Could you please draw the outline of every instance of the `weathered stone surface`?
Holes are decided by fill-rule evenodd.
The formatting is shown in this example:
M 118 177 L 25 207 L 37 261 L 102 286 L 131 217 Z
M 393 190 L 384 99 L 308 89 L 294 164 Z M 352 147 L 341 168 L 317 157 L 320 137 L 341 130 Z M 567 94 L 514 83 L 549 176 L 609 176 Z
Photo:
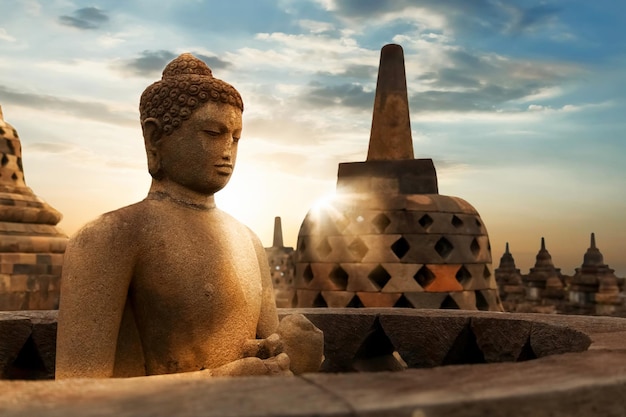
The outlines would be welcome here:
M 342 416 L 444 416 L 467 417 L 487 415 L 495 417 L 526 416 L 556 417 L 621 416 L 626 406 L 623 392 L 626 387 L 626 347 L 623 342 L 626 329 L 626 320 L 616 318 L 477 312 L 395 309 L 342 310 L 318 309 L 287 309 L 279 311 L 280 316 L 299 313 L 333 328 L 333 316 L 354 316 L 359 323 L 365 316 L 371 319 L 370 336 L 378 316 L 382 326 L 386 316 L 403 317 L 410 324 L 415 317 L 427 318 L 433 322 L 443 319 L 494 319 L 493 326 L 507 326 L 512 321 L 529 320 L 552 327 L 555 332 L 563 330 L 563 326 L 579 329 L 595 341 L 590 351 L 549 356 L 527 362 L 435 367 L 430 369 L 410 369 L 403 372 L 332 374 L 309 374 L 299 377 L 270 378 L 266 377 L 206 378 L 200 373 L 121 379 L 102 379 L 24 382 L 20 381 L 0 381 L 0 409 L 3 416 L 100 416 L 104 415 L 135 416 Z M 0 319 L 12 320 L 22 318 L 34 323 L 52 323 L 43 319 L 54 318 L 55 312 L 25 312 L 18 315 L 14 313 L 0 313 Z M 349 327 L 343 326 L 346 332 L 335 335 L 343 341 L 351 342 Z M 384 330 L 385 337 L 396 329 L 395 325 Z
M 462 330 L 469 325 L 469 320 L 461 317 L 441 317 L 435 320 L 429 317 L 413 317 L 408 321 L 404 316 L 388 315 L 381 315 L 380 320 L 381 325 L 398 352 L 409 368 L 418 368 L 440 366 Z
M 306 313 L 307 317 L 317 328 L 321 329 L 324 334 L 324 351 L 325 359 L 320 369 L 327 372 L 349 372 L 354 370 L 353 365 L 353 361 L 359 349 L 367 338 L 369 334 L 374 328 L 374 324 L 377 318 L 376 314 L 370 314 L 360 310 L 353 310 L 354 314 L 349 316 L 311 313 Z
M 513 362 L 518 360 L 525 346 L 529 341 L 532 322 L 520 320 L 506 320 L 491 318 L 473 317 L 471 320 L 471 329 L 475 336 L 477 345 L 483 353 L 486 362 Z
M 578 331 L 568 328 L 559 328 L 542 323 L 533 323 L 530 335 L 530 344 L 533 351 L 537 357 L 541 357 L 551 355 L 569 352 L 580 352 L 585 350 L 591 345 L 591 339 L 587 336 Z

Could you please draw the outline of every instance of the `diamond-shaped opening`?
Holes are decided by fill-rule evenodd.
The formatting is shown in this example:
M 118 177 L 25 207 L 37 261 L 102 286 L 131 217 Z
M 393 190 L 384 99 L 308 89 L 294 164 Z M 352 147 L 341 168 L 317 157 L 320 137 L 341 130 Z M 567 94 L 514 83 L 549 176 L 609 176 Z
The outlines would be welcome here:
M 14 172 L 11 177 L 14 181 L 17 181 L 18 177 L 16 173 Z
M 374 225 L 376 229 L 379 233 L 383 233 L 386 229 L 391 223 L 390 219 L 384 214 L 380 213 L 372 220 L 372 224 Z
M 329 243 L 328 239 L 324 238 L 318 245 L 316 249 L 317 253 L 323 258 L 324 258 L 329 255 L 332 250 L 332 248 Z
M 306 239 L 302 238 L 304 239 L 301 239 L 298 246 L 299 248 L 299 252 L 303 252 L 305 251 L 307 247 L 306 243 Z
M 348 250 L 356 257 L 360 260 L 366 255 L 368 251 L 368 247 L 366 245 L 360 237 L 358 237 L 352 241 L 348 247 Z
M 417 272 L 413 277 L 421 287 L 425 288 L 426 287 L 435 280 L 435 275 L 430 271 L 426 265 L 423 265 Z
M 457 272 L 455 276 L 456 278 L 459 283 L 463 284 L 468 281 L 471 277 L 471 273 L 469 272 L 465 266 L 461 266 Z
M 379 265 L 372 270 L 368 276 L 369 279 L 376 285 L 379 290 L 383 288 L 388 282 L 391 278 L 391 275 L 381 266 L 383 265 Z
M 410 246 L 408 242 L 404 237 L 400 237 L 398 240 L 391 245 L 391 248 L 394 253 L 398 258 L 398 259 L 402 259 L 410 249 Z
M 313 280 L 314 276 L 310 263 L 309 266 L 308 264 L 303 272 L 303 277 L 304 281 L 308 284 Z
M 480 251 L 480 246 L 476 238 L 474 238 L 471 243 L 470 248 L 471 251 L 474 256 L 477 257 Z
M 328 307 L 326 302 L 321 293 L 318 293 L 318 294 L 314 301 L 313 302 L 313 307 L 316 308 L 324 308 Z
M 455 215 L 453 215 L 451 222 L 454 227 L 457 228 L 461 227 L 463 226 L 463 222 L 460 218 Z
M 346 306 L 346 308 L 363 308 L 365 307 L 363 303 L 361 302 L 360 298 L 356 295 L 354 295 L 352 299 L 350 301 Z
M 442 302 L 440 306 L 440 309 L 460 309 L 459 305 L 458 305 L 450 295 L 448 295 Z
M 345 290 L 347 286 L 348 280 L 348 274 L 341 266 L 337 266 L 330 272 L 329 276 L 330 280 L 337 286 L 339 290 Z
M 3 155 L 1 161 L 0 161 L 2 166 L 4 166 L 8 164 L 9 160 L 6 154 L 3 153 Z
M 449 240 L 444 237 L 441 237 L 437 242 L 435 245 L 435 249 L 438 254 L 443 258 L 447 258 L 454 248 L 452 244 Z
M 477 290 L 476 292 L 475 290 L 476 300 L 476 306 L 478 310 L 484 311 L 488 311 L 489 309 L 489 304 L 486 299 L 482 293 L 482 292 Z
M 396 301 L 396 302 L 393 307 L 396 308 L 413 308 L 413 306 L 407 298 L 403 295 Z
M 491 277 L 491 273 L 488 267 L 485 264 L 483 272 L 483 276 L 485 279 L 489 279 Z
M 488 251 L 491 251 L 491 247 L 489 239 L 487 242 L 487 247 Z
M 427 215 L 429 214 L 424 214 L 418 221 L 418 222 L 424 229 L 428 229 L 432 224 L 434 221 L 431 216 Z
M 482 226 L 481 222 L 477 219 L 475 219 L 475 222 L 477 227 L 481 227 Z

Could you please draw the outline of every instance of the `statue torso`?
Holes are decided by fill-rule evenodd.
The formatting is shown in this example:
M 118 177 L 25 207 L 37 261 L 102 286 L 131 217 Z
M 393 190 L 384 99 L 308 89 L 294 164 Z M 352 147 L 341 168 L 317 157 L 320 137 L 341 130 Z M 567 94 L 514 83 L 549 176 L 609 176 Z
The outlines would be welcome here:
M 137 237 L 135 268 L 129 290 L 129 299 L 141 340 L 148 374 L 172 373 L 214 368 L 240 358 L 244 340 L 255 338 L 260 313 L 262 288 L 259 264 L 250 231 L 236 220 L 218 209 L 200 210 L 180 206 L 168 201 L 147 200 L 122 210 L 131 210 Z

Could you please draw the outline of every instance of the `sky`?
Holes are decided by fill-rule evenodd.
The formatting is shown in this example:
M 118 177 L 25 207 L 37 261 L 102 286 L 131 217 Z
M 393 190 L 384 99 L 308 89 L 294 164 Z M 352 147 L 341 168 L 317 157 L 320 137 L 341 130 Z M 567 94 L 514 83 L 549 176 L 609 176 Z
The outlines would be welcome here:
M 163 67 L 180 53 L 190 52 L 207 62 L 215 76 L 235 86 L 243 97 L 245 109 L 237 166 L 230 184 L 216 196 L 218 206 L 254 229 L 266 246 L 271 246 L 274 215 L 282 218 L 285 246 L 295 246 L 300 224 L 315 202 L 334 193 L 338 163 L 364 161 L 366 157 L 380 47 L 395 42 L 404 48 L 415 158 L 432 158 L 437 169 L 440 194 L 464 198 L 479 211 L 490 235 L 494 265 L 498 264 L 507 241 L 519 267 L 525 274 L 533 264 L 543 236 L 556 266 L 569 275 L 580 265 L 592 231 L 606 262 L 622 277 L 626 272 L 626 2 L 611 0 L 233 0 L 227 1 L 173 0 L 150 1 L 0 0 L 0 102 L 6 119 L 21 135 L 26 182 L 34 192 L 64 214 L 60 227 L 70 235 L 100 214 L 144 199 L 150 183 L 138 114 L 138 100 L 145 87 L 160 78 Z

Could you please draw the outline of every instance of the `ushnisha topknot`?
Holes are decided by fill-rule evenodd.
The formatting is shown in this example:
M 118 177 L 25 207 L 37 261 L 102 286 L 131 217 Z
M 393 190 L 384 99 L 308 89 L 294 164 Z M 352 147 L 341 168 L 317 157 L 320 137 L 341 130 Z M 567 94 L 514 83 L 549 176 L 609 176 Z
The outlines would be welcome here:
M 189 53 L 184 53 L 169 63 L 164 69 L 161 80 L 154 83 L 145 89 L 141 97 L 139 107 L 141 124 L 150 117 L 158 120 L 165 135 L 169 135 L 181 125 L 183 121 L 188 119 L 195 110 L 208 101 L 229 104 L 243 111 L 243 102 L 239 93 L 234 87 L 227 83 L 214 77 L 211 70 L 205 63 Z

